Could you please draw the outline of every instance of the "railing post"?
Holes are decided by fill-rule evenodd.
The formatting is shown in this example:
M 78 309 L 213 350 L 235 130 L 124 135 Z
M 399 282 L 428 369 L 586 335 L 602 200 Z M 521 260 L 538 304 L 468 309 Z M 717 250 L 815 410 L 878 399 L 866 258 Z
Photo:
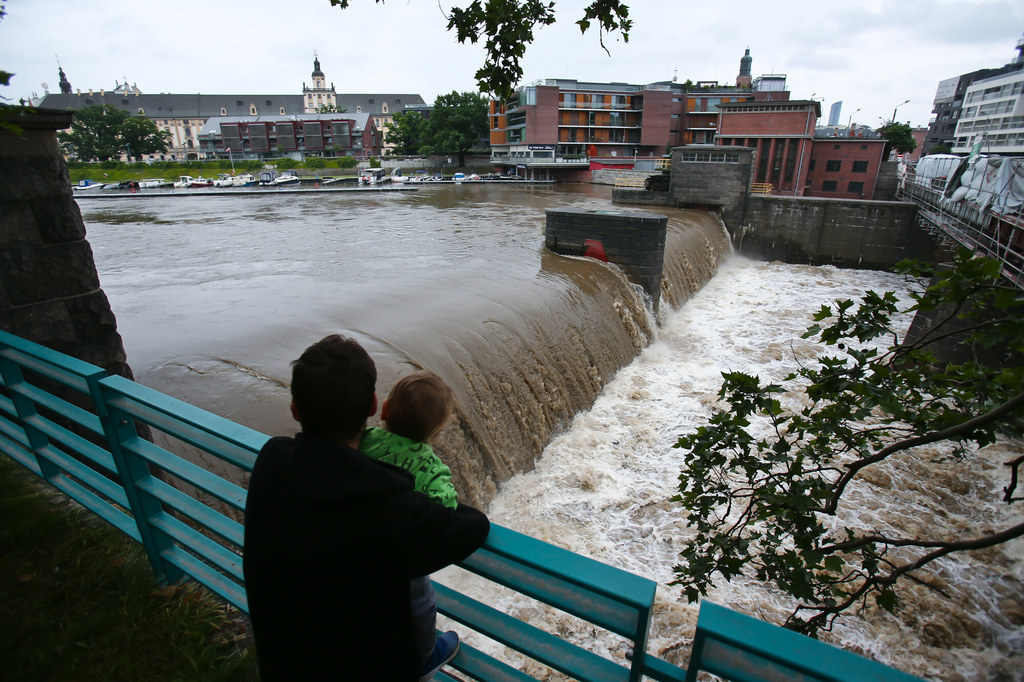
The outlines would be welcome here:
M 40 451 L 50 444 L 47 436 L 31 425 L 31 421 L 38 413 L 33 402 L 15 390 L 11 392 L 11 399 L 20 424 L 25 434 L 31 454 L 35 461 L 41 476 L 49 482 L 61 472 L 48 458 L 39 456 Z M 0 355 L 0 374 L 3 386 L 14 387 L 24 382 L 24 377 L 18 364 Z
M 138 485 L 141 481 L 152 477 L 147 461 L 132 452 L 126 445 L 139 437 L 132 417 L 108 403 L 102 379 L 89 380 L 90 389 L 119 478 L 129 503 L 130 510 L 138 529 L 142 544 L 146 552 L 153 570 L 159 582 L 174 583 L 182 579 L 186 573 L 164 558 L 164 553 L 172 549 L 173 545 L 171 538 L 151 525 L 150 519 L 164 513 L 160 501 L 141 491 Z

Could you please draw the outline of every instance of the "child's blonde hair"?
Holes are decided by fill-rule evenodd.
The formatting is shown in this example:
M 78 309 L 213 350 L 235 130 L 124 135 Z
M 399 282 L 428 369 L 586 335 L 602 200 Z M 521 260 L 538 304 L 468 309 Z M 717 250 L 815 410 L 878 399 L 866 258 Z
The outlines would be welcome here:
M 452 415 L 454 403 L 454 394 L 441 378 L 432 371 L 422 370 L 404 376 L 395 383 L 387 397 L 387 414 L 385 420 L 386 428 L 393 433 L 420 442 L 428 442 L 442 431 Z

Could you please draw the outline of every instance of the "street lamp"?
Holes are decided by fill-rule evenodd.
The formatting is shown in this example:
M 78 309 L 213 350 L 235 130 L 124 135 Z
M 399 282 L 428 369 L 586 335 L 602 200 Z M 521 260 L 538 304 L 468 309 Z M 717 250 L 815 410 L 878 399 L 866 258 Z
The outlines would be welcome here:
M 858 109 L 851 113 L 851 114 L 848 121 L 847 132 L 847 137 L 849 137 L 851 128 L 853 115 L 857 114 L 861 109 L 862 108 L 858 108 Z
M 131 162 L 131 155 L 130 144 L 126 142 L 127 154 L 127 160 L 130 164 Z
M 904 104 L 909 103 L 909 99 L 901 103 L 896 105 L 894 108 L 893 114 L 892 115 L 891 122 L 895 123 L 896 112 L 899 106 L 901 106 Z

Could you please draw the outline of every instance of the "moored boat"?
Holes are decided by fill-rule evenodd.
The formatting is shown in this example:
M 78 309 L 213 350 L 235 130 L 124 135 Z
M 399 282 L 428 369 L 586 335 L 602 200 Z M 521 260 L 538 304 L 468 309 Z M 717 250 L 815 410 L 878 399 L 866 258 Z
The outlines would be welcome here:
M 291 170 L 284 170 L 282 174 L 274 179 L 271 184 L 279 186 L 284 185 L 298 184 L 300 180 L 295 171 Z
M 191 176 L 184 175 L 179 177 L 179 181 L 173 183 L 173 188 L 186 188 L 191 187 L 194 180 Z
M 200 177 L 193 179 L 189 187 L 214 187 L 214 181 L 201 176 Z
M 251 174 L 242 174 L 244 175 L 235 176 L 232 180 L 232 186 L 237 187 L 248 187 L 257 185 L 259 180 Z
M 218 174 L 217 179 L 213 181 L 214 187 L 228 187 L 233 186 L 233 178 L 231 174 L 225 173 Z

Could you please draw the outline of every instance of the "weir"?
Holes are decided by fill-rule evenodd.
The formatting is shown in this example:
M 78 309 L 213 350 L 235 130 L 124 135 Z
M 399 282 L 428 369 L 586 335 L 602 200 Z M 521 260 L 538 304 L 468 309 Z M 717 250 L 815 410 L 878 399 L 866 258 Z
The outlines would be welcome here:
M 657 322 L 649 300 L 620 268 L 592 258 L 569 257 L 547 252 L 542 255 L 542 274 L 548 282 L 544 300 L 515 303 L 504 302 L 480 326 L 444 333 L 444 346 L 427 350 L 419 343 L 413 363 L 435 368 L 453 388 L 460 402 L 456 423 L 443 432 L 435 448 L 451 468 L 457 490 L 470 502 L 486 506 L 504 480 L 530 469 L 551 438 L 579 412 L 589 408 L 606 383 L 654 339 Z M 728 237 L 719 220 L 713 215 L 694 212 L 684 220 L 673 218 L 666 225 L 663 271 L 658 294 L 669 311 L 679 307 L 713 277 L 718 267 L 731 252 Z

